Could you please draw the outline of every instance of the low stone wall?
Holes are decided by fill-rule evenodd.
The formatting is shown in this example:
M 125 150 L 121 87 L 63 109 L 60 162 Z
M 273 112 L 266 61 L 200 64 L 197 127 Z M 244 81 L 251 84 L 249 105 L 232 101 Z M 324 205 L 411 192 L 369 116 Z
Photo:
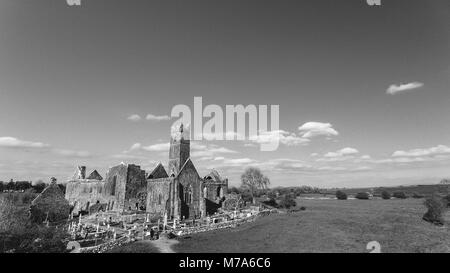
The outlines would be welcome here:
M 105 252 L 122 245 L 129 242 L 129 238 L 126 236 L 125 236 L 118 239 L 109 241 L 105 243 L 95 246 L 83 248 L 80 248 L 80 253 L 100 253 Z
M 218 223 L 212 223 L 208 225 L 204 225 L 192 227 L 187 227 L 174 230 L 173 233 L 179 236 L 184 236 L 197 233 L 215 230 L 222 229 L 230 228 L 234 228 L 242 224 L 252 222 L 258 217 L 258 214 L 247 217 Z

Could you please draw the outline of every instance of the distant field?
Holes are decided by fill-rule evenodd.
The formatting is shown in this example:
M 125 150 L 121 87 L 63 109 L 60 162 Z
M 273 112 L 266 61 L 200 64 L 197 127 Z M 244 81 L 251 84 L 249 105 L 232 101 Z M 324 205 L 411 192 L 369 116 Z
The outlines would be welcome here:
M 450 193 L 450 185 L 446 184 L 432 184 L 428 185 L 415 185 L 407 186 L 385 187 L 363 188 L 356 188 L 340 189 L 344 192 L 350 195 L 354 195 L 360 192 L 367 192 L 373 190 L 374 195 L 381 195 L 381 191 L 387 191 L 391 194 L 398 191 L 403 192 L 407 195 L 411 197 L 415 193 L 426 196 L 426 197 L 430 196 L 434 193 Z M 325 193 L 328 195 L 334 195 L 336 191 L 327 190 Z
M 255 222 L 241 226 L 235 229 L 215 231 L 193 235 L 188 238 L 180 239 L 180 243 L 174 246 L 175 252 L 244 252 L 249 253 L 278 252 L 367 252 L 366 244 L 371 241 L 378 241 L 382 246 L 381 252 L 450 252 L 450 229 L 448 225 L 444 228 L 435 226 L 420 219 L 425 211 L 423 199 L 387 200 L 303 200 L 298 200 L 298 206 L 305 206 L 307 210 L 290 214 L 273 215 L 259 219 Z M 450 222 L 450 214 L 446 213 L 446 220 Z

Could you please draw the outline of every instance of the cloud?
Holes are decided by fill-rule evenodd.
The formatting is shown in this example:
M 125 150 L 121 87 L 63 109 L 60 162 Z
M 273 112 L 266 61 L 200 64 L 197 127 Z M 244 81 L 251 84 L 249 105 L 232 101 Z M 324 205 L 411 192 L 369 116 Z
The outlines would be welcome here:
M 43 142 L 36 142 L 21 140 L 14 137 L 0 137 L 0 147 L 19 148 L 46 148 L 50 146 L 50 145 L 42 143 Z
M 329 152 L 323 156 L 326 157 L 332 158 L 335 157 L 342 157 L 348 155 L 353 155 L 359 153 L 359 152 L 357 149 L 349 147 L 345 147 L 347 148 L 344 148 L 335 152 Z
M 72 157 L 85 158 L 93 156 L 88 152 L 86 151 L 78 151 L 63 149 L 53 149 L 53 152 L 60 155 L 68 157 Z
M 343 161 L 354 160 L 355 163 L 360 162 L 360 161 L 370 159 L 370 155 L 364 155 L 360 157 L 356 157 L 356 156 L 359 152 L 356 148 L 347 147 L 334 152 L 329 152 L 325 154 L 320 158 L 315 161 L 320 162 L 332 162 Z
M 420 88 L 424 86 L 424 84 L 420 82 L 411 82 L 411 83 L 396 85 L 395 84 L 390 86 L 389 87 L 386 91 L 387 94 L 393 95 L 404 92 L 409 91 Z
M 133 144 L 130 148 L 131 151 L 137 150 L 141 149 L 142 146 L 141 143 L 137 143 Z
M 239 152 L 230 149 L 213 144 L 205 144 L 198 142 L 191 141 L 190 146 L 190 156 L 196 158 L 199 160 L 211 160 L 220 154 L 234 154 Z M 170 148 L 170 142 L 164 143 L 159 143 L 147 146 L 144 146 L 140 143 L 136 143 L 131 146 L 129 150 L 126 151 L 122 154 L 128 154 L 132 152 L 146 151 L 149 152 L 168 152 Z
M 329 123 L 315 122 L 308 122 L 301 125 L 298 129 L 300 133 L 303 138 L 310 138 L 318 136 L 336 136 L 340 134 L 331 126 L 333 125 Z
M 206 158 L 208 157 L 212 159 L 220 154 L 235 154 L 239 152 L 230 149 L 213 144 L 211 144 L 207 145 L 196 142 L 191 142 L 191 157 L 197 158 L 201 157 Z
M 414 149 L 406 151 L 395 151 L 392 155 L 392 157 L 415 157 L 430 156 L 446 154 L 450 154 L 450 147 L 443 145 L 439 145 L 434 147 L 422 149 Z
M 139 115 L 135 114 L 132 115 L 127 118 L 127 119 L 134 122 L 140 121 L 142 119 Z
M 170 147 L 170 143 L 166 142 L 168 143 L 161 143 L 147 146 L 143 146 L 143 147 L 140 146 L 138 147 L 146 151 L 154 151 L 158 152 L 163 151 L 168 151 Z M 136 144 L 133 144 L 132 149 L 133 147 L 134 146 L 136 150 L 136 148 L 135 146 Z
M 164 121 L 169 120 L 172 118 L 166 115 L 163 115 L 159 116 L 151 114 L 149 114 L 146 116 L 146 120 L 157 121 Z
M 0 147 L 19 149 L 25 150 L 30 149 L 39 150 L 39 152 L 50 153 L 62 156 L 69 157 L 75 157 L 84 158 L 93 156 L 89 152 L 85 151 L 79 151 L 67 149 L 53 148 L 52 149 L 51 145 L 40 142 L 21 140 L 17 138 L 13 137 L 0 137 Z
M 300 137 L 294 133 L 292 133 L 282 130 L 276 130 L 274 131 L 269 131 L 261 132 L 257 135 L 250 136 L 249 139 L 251 141 L 258 144 L 265 144 L 274 143 L 278 142 L 288 146 L 295 146 L 305 144 L 307 144 L 310 140 L 306 138 Z
M 112 158 L 124 160 L 144 160 L 149 158 L 147 156 L 137 155 L 125 153 L 120 153 L 122 154 L 116 154 L 111 156 Z

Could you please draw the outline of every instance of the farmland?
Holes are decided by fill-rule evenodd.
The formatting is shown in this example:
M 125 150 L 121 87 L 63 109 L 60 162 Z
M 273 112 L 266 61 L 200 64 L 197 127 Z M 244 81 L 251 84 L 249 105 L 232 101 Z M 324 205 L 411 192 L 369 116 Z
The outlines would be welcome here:
M 365 247 L 369 241 L 378 241 L 381 245 L 381 252 L 450 252 L 450 230 L 449 226 L 437 227 L 420 219 L 425 211 L 423 204 L 423 199 L 387 200 L 376 199 L 370 200 L 331 200 L 297 199 L 298 206 L 305 206 L 306 210 L 293 213 L 273 215 L 261 218 L 254 222 L 231 230 L 221 230 L 198 234 L 182 239 L 174 247 L 175 252 L 243 252 L 247 253 L 276 252 L 368 252 Z M 448 223 L 450 219 L 449 211 L 445 216 Z

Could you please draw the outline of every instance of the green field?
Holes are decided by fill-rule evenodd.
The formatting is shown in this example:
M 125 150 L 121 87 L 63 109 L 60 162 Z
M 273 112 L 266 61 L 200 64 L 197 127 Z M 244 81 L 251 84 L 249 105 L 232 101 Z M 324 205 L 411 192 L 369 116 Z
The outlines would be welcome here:
M 288 214 L 273 215 L 261 218 L 253 223 L 247 224 L 231 230 L 222 230 L 192 235 L 188 238 L 180 239 L 180 243 L 173 246 L 175 252 L 243 252 L 247 253 L 272 252 L 366 252 L 366 244 L 371 241 L 378 241 L 381 245 L 381 252 L 450 252 L 450 229 L 447 225 L 443 227 L 437 227 L 420 219 L 426 210 L 423 204 L 423 199 L 387 200 L 376 199 L 372 200 L 311 200 L 297 199 L 298 205 L 307 207 L 305 211 Z M 448 211 L 445 216 L 448 224 L 450 220 L 450 215 Z

